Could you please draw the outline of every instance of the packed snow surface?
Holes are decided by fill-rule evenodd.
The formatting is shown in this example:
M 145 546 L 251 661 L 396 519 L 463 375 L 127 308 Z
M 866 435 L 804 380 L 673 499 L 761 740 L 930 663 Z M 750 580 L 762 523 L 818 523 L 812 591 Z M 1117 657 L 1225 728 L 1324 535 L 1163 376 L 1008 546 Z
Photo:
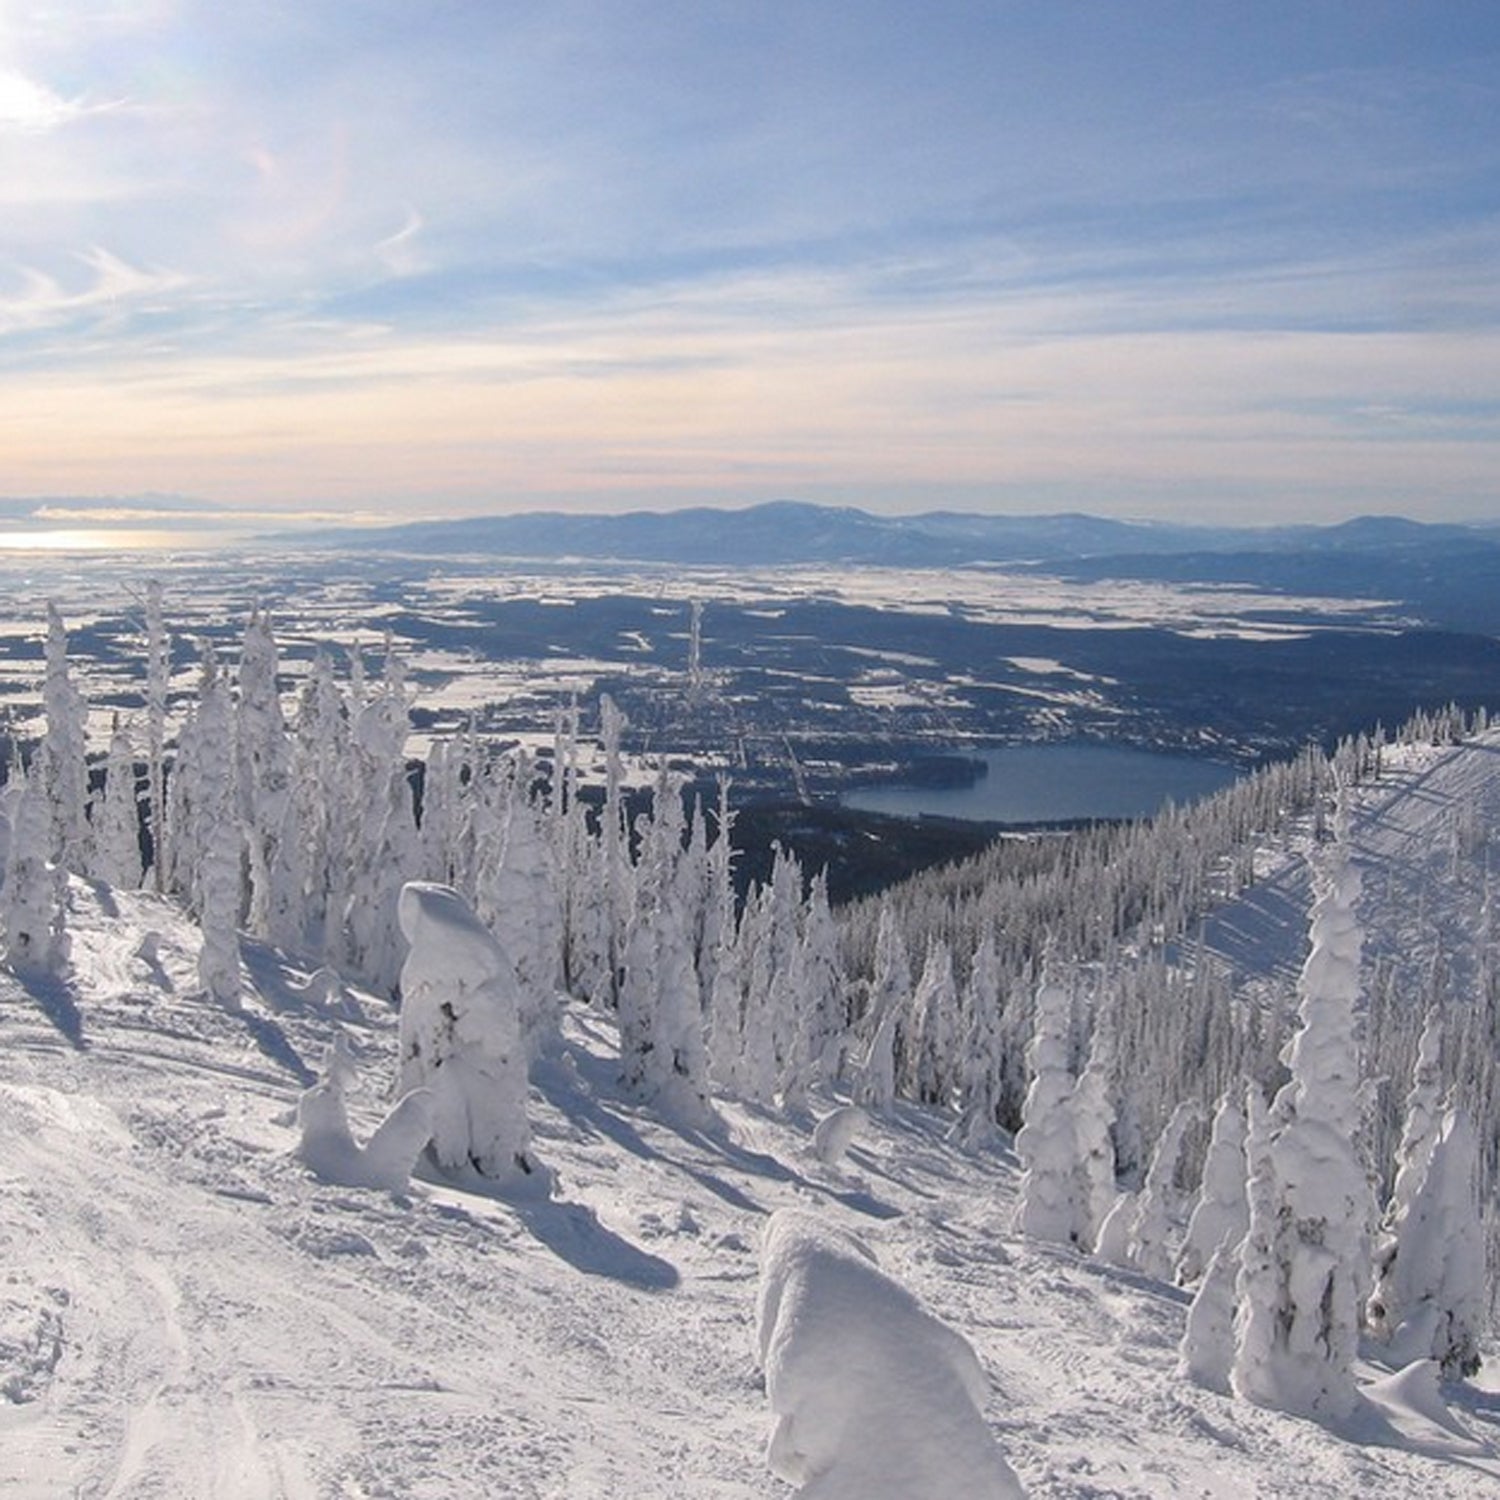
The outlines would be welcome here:
M 498 1497 L 762 1497 L 792 1494 L 765 1463 L 779 1366 L 756 1347 L 757 1252 L 773 1213 L 789 1208 L 840 1247 L 852 1235 L 872 1252 L 898 1303 L 969 1346 L 985 1378 L 953 1378 L 1030 1496 L 1468 1497 L 1500 1493 L 1500 1396 L 1491 1364 L 1468 1386 L 1439 1386 L 1429 1368 L 1389 1370 L 1366 1348 L 1355 1366 L 1360 1405 L 1335 1429 L 1209 1390 L 1177 1373 L 1189 1297 L 1170 1285 L 1015 1235 L 1017 1161 L 1003 1146 L 970 1153 L 949 1142 L 951 1116 L 901 1107 L 872 1114 L 836 1166 L 818 1159 L 811 1123 L 844 1101 L 817 1097 L 804 1117 L 718 1102 L 712 1129 L 673 1128 L 621 1090 L 613 1023 L 577 1008 L 565 1017 L 561 1041 L 534 1066 L 527 1107 L 534 1150 L 556 1174 L 550 1199 L 461 1190 L 423 1172 L 402 1192 L 324 1181 L 305 1163 L 296 1109 L 338 1032 L 359 1071 L 341 1087 L 351 1139 L 368 1141 L 389 1110 L 397 1072 L 397 1017 L 387 1002 L 311 979 L 311 968 L 247 942 L 238 1006 L 205 999 L 198 977 L 199 932 L 162 900 L 74 880 L 68 891 L 69 964 L 61 976 L 0 977 L 0 1492 L 16 1497 Z M 1367 892 L 1449 922 L 1443 860 L 1424 861 L 1417 825 L 1448 797 L 1500 797 L 1493 747 L 1434 752 L 1416 788 L 1381 785 L 1362 793 L 1353 828 Z M 1283 882 L 1271 878 L 1209 935 L 1276 961 Z M 833 1373 L 850 1366 L 819 1337 L 812 1358 Z

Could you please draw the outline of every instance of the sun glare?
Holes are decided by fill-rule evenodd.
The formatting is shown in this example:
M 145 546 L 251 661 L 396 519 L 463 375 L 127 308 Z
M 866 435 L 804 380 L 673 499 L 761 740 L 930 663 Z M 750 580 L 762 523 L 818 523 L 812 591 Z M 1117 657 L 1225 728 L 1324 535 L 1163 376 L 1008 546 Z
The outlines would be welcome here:
M 149 550 L 188 545 L 188 539 L 181 533 L 164 531 L 75 528 L 5 532 L 0 532 L 0 552 L 13 552 L 128 551 Z M 204 539 L 200 537 L 195 540 L 198 546 L 204 545 Z

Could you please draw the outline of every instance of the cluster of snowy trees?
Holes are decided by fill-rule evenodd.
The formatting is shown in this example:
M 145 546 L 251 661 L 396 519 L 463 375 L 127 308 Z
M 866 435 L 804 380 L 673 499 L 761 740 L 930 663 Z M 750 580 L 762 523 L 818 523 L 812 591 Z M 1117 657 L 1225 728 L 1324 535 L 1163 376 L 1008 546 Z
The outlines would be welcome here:
M 602 800 L 583 794 L 577 712 L 558 723 L 549 767 L 518 750 L 503 754 L 473 737 L 435 745 L 423 763 L 409 758 L 411 696 L 400 657 L 388 650 L 379 679 L 368 680 L 358 655 L 345 682 L 320 653 L 286 713 L 274 634 L 264 613 L 252 612 L 233 673 L 205 648 L 195 690 L 184 705 L 169 699 L 170 657 L 159 589 L 148 595 L 144 722 L 118 723 L 102 765 L 87 760 L 86 705 L 70 679 L 63 621 L 49 610 L 43 738 L 5 788 L 0 916 L 12 966 L 59 971 L 66 963 L 66 876 L 70 872 L 126 888 L 144 884 L 182 901 L 204 930 L 199 975 L 205 992 L 227 1007 L 240 1003 L 240 934 L 310 958 L 383 992 L 412 991 L 401 892 L 413 881 L 452 889 L 491 937 L 514 986 L 524 1055 L 534 1058 L 555 1028 L 565 996 L 618 1012 L 624 1077 L 640 1097 L 690 1118 L 706 1118 L 709 1090 L 794 1108 L 846 1067 L 847 1013 L 838 936 L 823 880 L 806 880 L 794 857 L 780 852 L 768 883 L 736 901 L 726 788 L 713 810 L 685 801 L 682 777 L 662 768 L 646 798 L 629 796 L 622 716 L 606 698 L 601 706 Z
M 1376 735 L 1262 770 L 1208 801 L 1147 823 L 999 844 L 975 861 L 919 878 L 835 915 L 823 884 L 779 851 L 769 881 L 736 899 L 727 787 L 711 809 L 685 797 L 682 778 L 662 766 L 645 795 L 628 787 L 624 716 L 603 699 L 596 740 L 603 787 L 585 787 L 586 741 L 576 711 L 559 718 L 550 757 L 499 751 L 470 735 L 409 756 L 411 689 L 393 651 L 372 681 L 357 654 L 345 681 L 318 655 L 288 710 L 270 620 L 252 612 L 233 671 L 205 649 L 194 692 L 174 701 L 160 589 L 147 595 L 144 711 L 116 727 L 102 762 L 89 762 L 84 701 L 71 681 L 63 621 L 49 609 L 43 697 L 46 732 L 0 798 L 0 935 L 14 968 L 65 967 L 67 872 L 158 890 L 183 902 L 203 926 L 200 981 L 218 1004 L 239 1005 L 242 933 L 404 997 L 400 1091 L 408 1102 L 371 1161 L 341 1123 L 346 1076 L 336 1062 L 307 1106 L 313 1140 L 362 1180 L 387 1180 L 424 1121 L 442 1165 L 511 1181 L 536 1172 L 524 1126 L 525 1069 L 554 1035 L 565 1000 L 587 1001 L 618 1016 L 623 1079 L 639 1098 L 692 1123 L 707 1120 L 711 1092 L 799 1112 L 819 1089 L 879 1112 L 900 1098 L 955 1111 L 955 1132 L 971 1146 L 1013 1128 L 1026 1169 L 1022 1227 L 1162 1276 L 1177 1271 L 1206 1288 L 1199 1322 L 1219 1316 L 1207 1289 L 1295 1272 L 1302 1299 L 1325 1261 L 1347 1267 L 1317 1292 L 1342 1322 L 1316 1325 L 1315 1344 L 1343 1348 L 1360 1316 L 1402 1349 L 1430 1342 L 1452 1369 L 1465 1367 L 1470 1313 L 1432 1304 L 1426 1243 L 1454 1246 L 1451 1284 L 1469 1275 L 1475 1256 L 1464 1208 L 1476 1150 L 1485 1191 L 1500 1166 L 1500 1109 L 1491 1059 L 1500 1024 L 1500 983 L 1417 1049 L 1421 1008 L 1377 992 L 1360 1052 L 1349 1038 L 1359 963 L 1347 867 L 1325 870 L 1297 1014 L 1245 1001 L 1209 963 L 1189 961 L 1193 925 L 1206 910 L 1256 879 L 1256 850 L 1302 819 L 1321 834 L 1332 787 L 1380 774 L 1384 737 Z M 1412 1074 L 1430 1078 L 1421 1105 L 1374 1107 L 1361 1078 Z M 1310 1162 L 1328 1167 L 1342 1207 L 1303 1214 L 1298 1181 Z M 1451 712 L 1416 721 L 1403 734 L 1440 744 L 1476 727 Z M 1245 1325 L 1243 1388 L 1273 1364 L 1264 1327 Z M 1200 1169 L 1207 1199 L 1178 1248 L 1184 1186 Z M 1370 1172 L 1393 1203 L 1376 1242 Z M 482 1131 L 447 1128 L 483 1094 Z M 1302 1327 L 1284 1306 L 1267 1327 Z
M 1036 999 L 1030 1082 L 1016 1145 L 1023 1164 L 1018 1220 L 1023 1233 L 1093 1252 L 1104 1260 L 1196 1288 L 1182 1348 L 1182 1369 L 1194 1379 L 1265 1404 L 1323 1419 L 1345 1418 L 1356 1404 L 1353 1367 L 1362 1330 L 1385 1342 L 1393 1364 L 1430 1359 L 1448 1379 L 1474 1373 L 1486 1311 L 1484 1250 L 1474 1132 L 1462 1107 L 1443 1095 L 1438 1066 L 1441 1021 L 1429 1014 L 1410 1088 L 1394 1188 L 1383 1215 L 1377 1215 L 1371 1175 L 1358 1152 L 1367 1100 L 1356 1024 L 1361 995 L 1361 931 L 1356 913 L 1359 882 L 1341 825 L 1318 859 L 1307 957 L 1299 980 L 1297 1024 L 1281 1055 L 1286 1078 L 1269 1102 L 1253 1080 L 1220 1098 L 1185 1235 L 1177 1236 L 1186 1209 L 1178 1188 L 1183 1142 L 1199 1106 L 1188 1098 L 1172 1113 L 1140 1190 L 1116 1192 L 1113 1094 L 1092 1078 L 1112 1047 L 1107 1021 L 1096 1026 L 1087 1067 L 1074 1079 L 1071 998 L 1057 985 L 1044 982 Z

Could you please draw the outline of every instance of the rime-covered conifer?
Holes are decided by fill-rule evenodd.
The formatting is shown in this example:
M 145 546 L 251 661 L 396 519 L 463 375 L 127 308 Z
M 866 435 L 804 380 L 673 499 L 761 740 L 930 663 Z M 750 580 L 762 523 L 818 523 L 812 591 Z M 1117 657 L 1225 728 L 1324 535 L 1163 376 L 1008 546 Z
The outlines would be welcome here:
M 1171 1279 L 1173 1265 L 1170 1242 L 1179 1195 L 1175 1183 L 1182 1147 L 1189 1128 L 1201 1115 L 1196 1101 L 1182 1101 L 1174 1110 L 1158 1142 L 1138 1200 L 1130 1234 L 1128 1253 L 1131 1264 L 1143 1274 L 1159 1280 Z
M 9 798 L 10 822 L 4 885 L 0 887 L 0 909 L 7 962 L 15 972 L 59 973 L 67 962 L 66 907 L 66 874 L 61 865 L 47 858 L 53 835 L 49 804 L 44 787 L 32 776 L 26 776 Z
M 151 872 L 153 889 L 160 893 L 166 891 L 169 865 L 165 751 L 166 727 L 170 680 L 170 647 L 163 616 L 162 586 L 159 580 L 152 579 L 146 585 L 146 747 L 148 819 L 152 848 Z
M 1236 1251 L 1248 1227 L 1247 1168 L 1245 1153 L 1246 1118 L 1233 1096 L 1227 1092 L 1220 1101 L 1213 1120 L 1200 1186 L 1177 1263 L 1177 1281 L 1185 1286 L 1199 1280 L 1216 1248 L 1225 1241 Z
M 876 940 L 874 973 L 870 982 L 864 1014 L 865 1050 L 856 1084 L 856 1101 L 876 1112 L 888 1110 L 894 1102 L 902 1021 L 910 1005 L 912 985 L 907 949 L 891 909 L 882 907 Z
M 279 694 L 277 649 L 269 618 L 257 607 L 253 609 L 243 637 L 238 673 L 238 695 L 234 713 L 235 779 L 238 815 L 244 829 L 251 886 L 246 922 L 248 930 L 260 938 L 272 936 L 271 910 L 277 899 L 272 886 L 290 796 L 291 748 Z
M 935 939 L 929 946 L 924 965 L 912 1002 L 913 1018 L 909 1092 L 915 1101 L 925 1104 L 945 1105 L 949 1103 L 951 1066 L 957 1017 L 958 999 L 950 951 L 945 943 Z
M 1299 1029 L 1283 1055 L 1291 1076 L 1275 1099 L 1269 1137 L 1250 1154 L 1250 1221 L 1239 1282 L 1233 1389 L 1257 1403 L 1320 1419 L 1341 1419 L 1353 1409 L 1355 1390 L 1352 1370 L 1369 1276 L 1369 1226 L 1374 1218 L 1367 1179 L 1353 1149 L 1361 1115 L 1355 1025 L 1362 937 L 1355 909 L 1360 880 L 1347 855 L 1347 813 L 1341 802 L 1333 841 L 1315 871 L 1315 897 L 1310 927 L 1310 951 L 1299 980 Z
M 1230 1391 L 1230 1377 L 1234 1354 L 1235 1287 L 1238 1270 L 1238 1247 L 1230 1232 L 1212 1251 L 1198 1280 L 1198 1286 L 1186 1317 L 1184 1333 L 1179 1348 L 1179 1374 L 1206 1388 L 1226 1394 Z
M 1023 1109 L 1023 1124 L 1014 1145 L 1024 1168 L 1019 1187 L 1017 1229 L 1030 1237 L 1060 1244 L 1076 1244 L 1079 1229 L 1075 1185 L 1077 1147 L 1069 1103 L 1075 1081 L 1072 1066 L 1072 1002 L 1069 992 L 1047 975 L 1038 988 L 1035 1005 L 1035 1028 L 1027 1056 L 1032 1078 Z
M 42 697 L 46 729 L 32 772 L 46 798 L 50 827 L 47 857 L 52 862 L 79 873 L 92 873 L 92 845 L 88 815 L 88 779 L 86 733 L 86 704 L 72 681 L 68 661 L 66 631 L 59 610 L 49 601 Z
M 106 767 L 102 798 L 96 803 L 95 870 L 99 877 L 113 887 L 131 889 L 140 886 L 143 877 L 140 805 L 134 749 L 128 729 L 116 716 Z
M 964 991 L 964 1037 L 958 1060 L 958 1083 L 961 1112 L 958 1133 L 964 1144 L 972 1148 L 986 1145 L 995 1135 L 1000 1102 L 999 1055 L 1001 1044 L 1001 979 L 993 933 L 984 931 L 970 963 L 968 982 Z
M 1114 1122 L 1113 1087 L 1114 1048 L 1112 1023 L 1106 1012 L 1097 1015 L 1089 1055 L 1068 1102 L 1075 1140 L 1074 1186 L 1075 1208 L 1074 1242 L 1087 1251 L 1096 1245 L 1100 1230 L 1117 1197 L 1116 1162 L 1112 1128 Z
M 545 1183 L 532 1153 L 526 1112 L 527 1072 L 519 1025 L 519 993 L 510 960 L 453 889 L 416 881 L 403 888 L 398 905 L 400 927 L 410 947 L 401 975 L 402 1000 L 398 1044 L 398 1093 L 427 1088 L 432 1093 L 432 1157 L 441 1170 L 461 1175 L 472 1173 L 511 1188 Z
M 1417 1359 L 1434 1359 L 1449 1380 L 1474 1374 L 1479 1367 L 1485 1303 L 1485 1259 L 1477 1187 L 1478 1167 L 1475 1134 L 1464 1112 L 1452 1107 L 1442 1116 L 1423 1156 L 1420 1176 L 1405 1183 L 1401 1208 L 1380 1248 L 1377 1263 L 1378 1279 L 1368 1307 L 1371 1329 L 1388 1347 L 1391 1363 L 1400 1366 Z
M 207 843 L 198 877 L 202 939 L 198 964 L 199 983 L 212 999 L 229 1009 L 239 1009 L 241 998 L 241 981 L 238 925 L 241 908 L 243 835 L 240 823 L 227 816 L 207 832 Z

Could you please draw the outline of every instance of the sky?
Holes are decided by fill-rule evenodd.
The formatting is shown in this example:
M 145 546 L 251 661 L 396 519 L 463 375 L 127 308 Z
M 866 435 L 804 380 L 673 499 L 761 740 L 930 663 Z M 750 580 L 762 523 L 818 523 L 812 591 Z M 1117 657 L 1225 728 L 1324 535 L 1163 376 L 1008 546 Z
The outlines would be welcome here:
M 1500 518 L 1500 7 L 1491 1 L 1043 0 L 546 0 L 259 0 L 0 0 L 0 546 L 102 526 L 124 531 L 500 513 L 524 509 L 611 510 L 800 499 L 889 511 L 1065 511 L 1253 524 L 1394 512 L 1432 519 Z

